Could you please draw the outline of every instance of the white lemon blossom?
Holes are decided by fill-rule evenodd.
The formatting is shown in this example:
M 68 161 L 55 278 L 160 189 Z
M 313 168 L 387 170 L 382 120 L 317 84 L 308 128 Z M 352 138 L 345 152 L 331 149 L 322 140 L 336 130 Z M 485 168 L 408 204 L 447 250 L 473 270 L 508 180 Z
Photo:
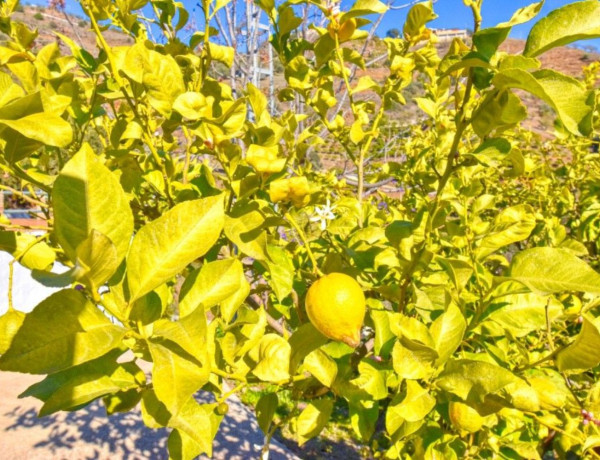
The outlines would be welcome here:
M 315 207 L 315 213 L 316 215 L 310 218 L 310 222 L 320 222 L 320 226 L 322 231 L 326 230 L 327 225 L 327 221 L 335 219 L 335 215 L 333 212 L 337 206 L 331 204 L 328 198 L 326 205 L 322 207 L 318 206 Z

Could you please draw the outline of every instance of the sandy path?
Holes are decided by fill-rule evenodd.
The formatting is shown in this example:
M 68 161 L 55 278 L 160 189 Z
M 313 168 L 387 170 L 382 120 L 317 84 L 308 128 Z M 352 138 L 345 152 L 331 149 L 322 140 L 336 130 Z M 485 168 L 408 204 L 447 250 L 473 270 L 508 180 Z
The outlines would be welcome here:
M 37 411 L 42 404 L 34 398 L 20 399 L 16 398 L 27 386 L 40 380 L 39 376 L 0 372 L 0 459 L 7 460 L 37 459 L 41 460 L 120 459 L 167 459 L 166 444 L 167 430 L 150 430 L 144 426 L 139 410 L 124 414 L 117 414 L 107 419 L 102 405 L 95 403 L 81 411 L 70 413 L 60 413 L 41 419 L 37 418 Z M 264 437 L 252 414 L 235 397 L 228 400 L 230 408 L 229 413 L 224 419 L 214 444 L 213 458 L 220 459 L 244 460 L 258 458 Z M 272 444 L 270 458 L 275 460 L 298 459 L 279 444 Z

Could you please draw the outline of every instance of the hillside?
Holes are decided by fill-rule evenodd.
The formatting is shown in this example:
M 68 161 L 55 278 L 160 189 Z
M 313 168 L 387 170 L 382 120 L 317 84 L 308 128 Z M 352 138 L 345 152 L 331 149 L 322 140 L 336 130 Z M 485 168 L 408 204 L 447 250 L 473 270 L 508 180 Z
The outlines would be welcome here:
M 94 50 L 96 46 L 95 37 L 87 21 L 79 17 L 67 15 L 62 12 L 42 7 L 26 6 L 19 12 L 15 13 L 15 19 L 26 23 L 29 27 L 37 29 L 39 34 L 36 44 L 37 49 L 57 39 L 56 32 L 68 36 L 88 50 Z M 541 56 L 542 67 L 556 70 L 581 80 L 583 67 L 600 59 L 600 54 L 569 47 L 559 47 L 551 50 Z M 540 133 L 549 130 L 555 117 L 552 111 L 544 102 L 524 93 L 523 98 L 529 110 L 529 117 L 526 123 L 527 127 Z M 367 63 L 374 61 L 366 70 L 358 70 L 356 77 L 367 75 L 377 81 L 382 81 L 388 74 L 385 59 L 376 59 L 385 54 L 386 48 L 382 40 L 375 38 L 366 50 L 364 56 Z M 406 106 L 399 106 L 389 114 L 390 120 L 395 120 L 403 125 L 414 123 L 423 115 L 411 99 L 420 93 L 420 82 L 415 82 L 406 89 L 406 97 L 409 102 Z M 132 39 L 117 31 L 109 29 L 105 31 L 106 40 L 113 46 L 132 44 Z M 520 52 L 525 44 L 524 40 L 507 39 L 500 49 L 512 53 Z M 276 62 L 274 79 L 276 88 L 282 87 L 284 83 L 281 67 Z M 439 44 L 439 52 L 442 56 L 448 46 L 448 42 Z M 261 51 L 261 62 L 267 60 L 267 51 L 265 45 Z M 263 80 L 260 85 L 266 93 L 269 84 L 267 78 Z M 363 46 L 358 44 L 354 47 L 358 49 Z
M 39 34 L 36 43 L 36 48 L 40 48 L 51 42 L 56 41 L 56 32 L 67 36 L 84 48 L 88 50 L 94 49 L 96 46 L 95 36 L 91 30 L 89 22 L 79 17 L 62 13 L 62 12 L 42 7 L 28 6 L 24 6 L 21 11 L 15 12 L 13 17 L 17 21 L 25 23 L 30 28 L 37 29 Z M 105 35 L 108 42 L 115 46 L 131 44 L 132 40 L 120 32 L 112 30 L 106 30 Z

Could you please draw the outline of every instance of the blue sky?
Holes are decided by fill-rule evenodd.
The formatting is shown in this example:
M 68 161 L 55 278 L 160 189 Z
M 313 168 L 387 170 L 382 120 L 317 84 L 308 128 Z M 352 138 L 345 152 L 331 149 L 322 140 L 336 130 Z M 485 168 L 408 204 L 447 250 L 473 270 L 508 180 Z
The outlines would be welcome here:
M 464 6 L 462 0 L 438 0 L 433 8 L 440 17 L 431 23 L 431 27 L 442 28 L 472 28 L 472 18 L 469 9 Z M 511 17 L 514 11 L 533 2 L 533 0 L 483 0 L 483 27 L 490 27 L 507 20 Z M 574 2 L 570 0 L 547 0 L 539 16 L 530 22 L 513 28 L 510 37 L 525 39 L 532 25 L 540 18 L 546 15 L 551 11 L 563 5 Z M 385 35 L 386 31 L 394 27 L 400 29 L 405 19 L 408 9 L 392 11 L 387 13 L 378 31 L 378 35 Z M 70 12 L 81 13 L 76 0 L 67 0 L 67 8 Z M 591 45 L 600 49 L 600 39 L 577 42 L 577 46 Z M 47 0 L 31 0 L 26 3 L 47 5 Z M 197 1 L 194 0 L 183 0 L 183 3 L 191 9 Z M 348 8 L 355 0 L 342 0 L 343 9 Z M 407 4 L 409 0 L 397 0 L 397 4 Z

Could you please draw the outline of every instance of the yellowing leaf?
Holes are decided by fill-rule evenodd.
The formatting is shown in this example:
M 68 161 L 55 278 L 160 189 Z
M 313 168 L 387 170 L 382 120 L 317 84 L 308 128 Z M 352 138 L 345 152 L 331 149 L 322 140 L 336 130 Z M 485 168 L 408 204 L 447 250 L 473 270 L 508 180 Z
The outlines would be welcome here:
M 580 332 L 573 343 L 572 343 L 558 354 L 556 359 L 557 367 L 561 372 L 568 371 L 576 373 L 580 373 L 597 366 L 600 364 L 600 329 L 597 322 L 587 315 L 583 317 L 583 324 Z
M 56 114 L 43 112 L 25 116 L 16 120 L 6 120 L 0 119 L 0 126 L 4 125 L 16 131 L 25 137 L 42 143 L 42 144 L 59 147 L 66 147 L 71 143 L 73 136 L 71 125 L 65 120 Z
M 152 374 L 153 387 L 159 400 L 164 403 L 168 410 L 173 414 L 179 413 L 189 400 L 208 380 L 210 371 L 208 367 L 203 366 L 189 355 L 181 354 L 177 345 L 167 342 L 163 344 L 151 340 L 148 344 L 153 363 Z
M 576 291 L 600 294 L 600 275 L 587 264 L 567 250 L 558 248 L 544 247 L 536 247 L 518 253 L 514 258 L 511 264 L 509 276 L 514 280 L 518 281 L 537 293 L 546 294 L 567 291 Z
M 140 229 L 133 240 L 127 262 L 127 274 L 130 291 L 130 303 L 172 278 L 189 264 L 206 253 L 217 240 L 223 227 L 224 214 L 223 195 L 180 203 L 160 217 Z
M 133 218 L 128 199 L 117 178 L 98 158 L 88 144 L 84 144 L 80 151 L 74 155 L 61 171 L 55 182 L 52 194 L 55 224 L 55 231 L 58 241 L 73 262 L 77 261 L 77 247 L 88 238 L 93 229 L 108 237 L 117 250 L 117 266 L 124 257 L 127 252 L 133 231 Z
M 588 135 L 592 129 L 591 122 L 594 105 L 594 100 L 591 92 L 587 90 L 583 84 L 577 80 L 552 70 L 546 69 L 530 73 L 521 69 L 507 69 L 496 74 L 493 80 L 494 85 L 499 89 L 510 88 L 520 88 L 538 97 L 553 107 L 567 130 L 574 134 Z
M 180 298 L 179 310 L 182 317 L 189 314 L 199 307 L 203 307 L 203 309 L 209 309 L 225 300 L 233 295 L 242 288 L 241 278 L 245 280 L 243 271 L 243 267 L 240 261 L 236 259 L 223 259 L 204 264 L 201 269 L 196 270 L 189 275 L 182 287 Z
M 451 356 L 461 343 L 466 329 L 466 321 L 460 309 L 452 302 L 445 312 L 436 319 L 432 324 L 430 328 L 430 332 L 439 356 L 436 362 L 439 365 L 444 363 Z
M 56 258 L 56 254 L 47 243 L 42 241 L 35 243 L 36 239 L 34 235 L 25 233 L 4 231 L 0 231 L 0 251 L 5 251 L 9 253 L 18 260 L 20 264 L 32 270 L 45 270 L 52 266 Z
M 322 399 L 320 400 L 314 400 L 310 402 L 298 417 L 296 424 L 299 437 L 299 444 L 301 445 L 308 440 L 318 435 L 322 430 L 328 421 L 333 409 L 333 400 L 329 399 Z
M 337 374 L 337 366 L 334 360 L 321 350 L 317 350 L 313 351 L 307 355 L 304 361 L 304 369 L 309 372 L 326 387 L 330 387 L 332 386 Z
M 277 382 L 289 379 L 289 368 L 291 348 L 288 342 L 277 334 L 266 334 L 260 339 L 259 350 L 259 360 L 252 373 L 265 382 Z
M 69 368 L 101 356 L 119 345 L 125 333 L 124 329 L 113 324 L 92 304 L 80 292 L 73 290 L 62 290 L 52 295 L 37 305 L 31 313 L 27 314 L 18 332 L 14 337 L 10 348 L 0 359 L 0 370 L 40 374 L 47 374 Z
M 224 231 L 229 240 L 236 244 L 241 252 L 249 256 L 259 260 L 263 260 L 268 259 L 267 252 L 267 236 L 265 230 L 262 228 L 266 220 L 263 215 L 259 210 L 258 202 L 239 201 L 232 210 L 226 217 Z
M 523 54 L 532 57 L 539 55 L 552 48 L 565 45 L 578 40 L 589 39 L 600 37 L 600 3 L 595 0 L 590 0 L 571 3 L 551 12 L 534 25 L 529 33 Z

